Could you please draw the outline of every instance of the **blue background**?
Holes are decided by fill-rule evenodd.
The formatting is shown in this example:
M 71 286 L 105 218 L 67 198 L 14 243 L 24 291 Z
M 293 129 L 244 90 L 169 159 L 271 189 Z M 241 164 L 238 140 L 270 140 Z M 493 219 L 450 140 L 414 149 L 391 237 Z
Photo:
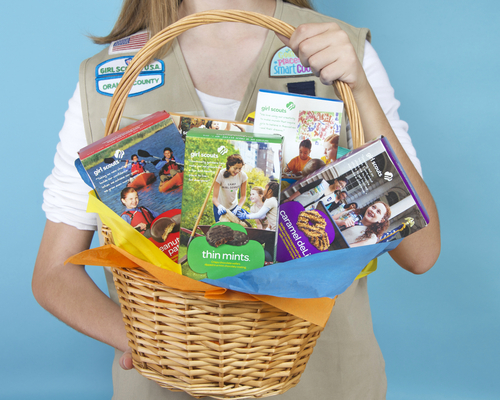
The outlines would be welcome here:
M 401 104 L 400 116 L 409 123 L 413 141 L 423 165 L 425 179 L 435 197 L 441 216 L 443 245 L 441 257 L 433 269 L 424 275 L 414 276 L 401 269 L 385 256 L 379 261 L 379 270 L 368 279 L 375 331 L 385 357 L 389 384 L 388 399 L 498 399 L 500 315 L 498 257 L 499 175 L 497 171 L 499 83 L 500 58 L 498 50 L 500 4 L 492 0 L 465 1 L 455 0 L 402 2 L 393 0 L 343 2 L 331 0 L 316 0 L 317 9 L 355 25 L 369 27 L 373 35 L 373 44 L 388 72 Z M 3 399 L 109 399 L 112 393 L 110 374 L 111 349 L 70 329 L 39 307 L 31 294 L 30 279 L 45 219 L 41 207 L 44 178 L 50 173 L 63 116 L 78 79 L 79 62 L 100 50 L 85 37 L 86 32 L 103 36 L 110 30 L 120 6 L 119 0 L 74 2 L 58 0 L 37 1 L 29 0 L 22 3 L 10 2 L 3 4 L 0 18 L 2 33 L 1 93 L 0 97 L 4 188 L 9 188 L 9 196 L 2 195 L 2 276 L 0 280 L 2 359 L 0 370 Z M 92 276 L 104 288 L 101 268 L 89 267 Z

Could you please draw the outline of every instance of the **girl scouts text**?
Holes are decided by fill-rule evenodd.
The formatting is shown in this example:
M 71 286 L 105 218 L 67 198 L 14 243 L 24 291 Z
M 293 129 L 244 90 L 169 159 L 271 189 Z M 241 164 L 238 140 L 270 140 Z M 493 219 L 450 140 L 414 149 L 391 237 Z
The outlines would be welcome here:
M 107 165 L 100 167 L 94 171 L 94 175 L 97 176 L 98 176 L 98 174 L 106 170 L 107 170 L 116 165 L 119 164 L 120 161 L 119 160 L 115 160 L 115 161 Z

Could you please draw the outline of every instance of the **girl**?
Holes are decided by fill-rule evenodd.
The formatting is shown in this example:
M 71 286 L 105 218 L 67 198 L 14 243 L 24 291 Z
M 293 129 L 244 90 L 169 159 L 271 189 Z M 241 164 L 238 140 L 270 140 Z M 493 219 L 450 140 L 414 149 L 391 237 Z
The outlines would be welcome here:
M 267 230 L 275 230 L 277 225 L 278 208 L 279 186 L 278 182 L 272 181 L 266 185 L 262 199 L 265 200 L 261 208 L 258 212 L 252 213 L 248 213 L 244 210 L 238 210 L 236 214 L 238 218 L 242 220 L 249 219 L 261 219 L 265 217 L 268 222 Z
M 159 163 L 154 166 L 159 171 L 158 174 L 160 178 L 160 182 L 164 182 L 169 180 L 174 175 L 179 171 L 179 167 L 175 161 L 174 153 L 170 147 L 165 147 L 163 150 L 163 157 Z
M 124 169 L 132 171 L 131 172 L 131 177 L 135 177 L 140 174 L 145 172 L 145 162 L 146 161 L 142 160 L 139 161 L 137 154 L 133 154 L 131 157 L 131 161 L 132 160 L 129 165 L 129 159 L 128 161 L 127 159 L 125 164 Z
M 214 185 L 212 201 L 213 202 L 214 216 L 216 222 L 218 222 L 221 215 L 226 214 L 227 210 L 229 210 L 236 214 L 236 213 L 246 201 L 246 191 L 248 178 L 246 174 L 242 169 L 244 164 L 242 157 L 238 154 L 233 154 L 227 158 L 226 165 L 226 169 L 219 172 Z M 238 190 L 240 197 L 238 198 Z
M 271 78 L 267 72 L 277 52 L 287 46 L 299 57 L 304 67 L 310 67 L 313 75 L 303 79 L 313 82 L 317 97 L 337 98 L 331 83 L 338 78 L 349 85 L 357 102 L 366 142 L 382 135 L 387 138 L 430 215 L 431 223 L 417 234 L 408 237 L 390 254 L 400 266 L 414 273 L 425 273 L 436 261 L 440 249 L 439 220 L 432 196 L 406 152 L 418 168 L 419 162 L 405 127 L 397 114 L 398 104 L 384 68 L 369 41 L 369 30 L 353 27 L 339 20 L 314 12 L 308 0 L 124 0 L 120 16 L 109 35 L 93 39 L 98 43 L 109 45 L 96 55 L 82 63 L 81 80 L 70 103 L 61 137 L 54 173 L 47 179 L 43 205 L 47 221 L 34 271 L 32 287 L 36 299 L 43 307 L 74 328 L 117 349 L 113 373 L 115 399 L 191 399 L 187 394 L 170 392 L 133 371 L 124 372 L 119 368 L 132 369 L 131 356 L 119 306 L 101 292 L 81 265 L 65 265 L 64 261 L 72 255 L 89 248 L 97 223 L 95 215 L 86 213 L 88 189 L 73 165 L 80 149 L 103 136 L 103 118 L 107 117 L 110 99 L 96 91 L 96 65 L 123 57 L 112 43 L 142 31 L 149 31 L 151 36 L 180 18 L 198 12 L 217 9 L 238 9 L 273 16 L 297 27 L 291 39 L 279 38 L 272 32 L 250 24 L 222 23 L 205 25 L 186 31 L 156 57 L 161 58 L 169 75 L 162 86 L 126 100 L 129 115 L 145 115 L 160 109 L 203 112 L 210 118 L 242 121 L 254 110 L 258 89 L 283 90 L 288 82 L 302 81 L 302 77 Z M 283 395 L 282 399 L 380 399 L 385 398 L 386 382 L 383 359 L 373 332 L 365 277 L 356 281 L 340 296 L 299 385 Z M 106 271 L 112 297 L 116 297 L 111 275 Z M 133 56 L 138 49 L 131 48 L 127 56 Z
M 147 238 L 151 238 L 150 227 L 154 219 L 160 215 L 156 212 L 145 207 L 139 206 L 139 199 L 137 191 L 134 188 L 128 187 L 121 191 L 121 202 L 127 208 L 121 215 L 122 219 L 123 219 L 139 232 Z
M 160 162 L 155 166 L 158 171 L 159 169 L 159 177 L 161 182 L 168 180 L 174 175 L 179 172 L 179 167 L 175 160 L 172 149 L 168 147 L 166 147 L 163 152 L 164 156 Z
M 299 147 L 299 155 L 293 158 L 289 161 L 285 167 L 284 172 L 287 173 L 289 172 L 297 176 L 302 174 L 303 169 L 309 160 L 311 160 L 310 153 L 311 153 L 312 145 L 311 141 L 309 139 L 305 139 L 300 142 Z
M 250 192 L 250 202 L 253 203 L 250 209 L 250 213 L 256 213 L 262 208 L 264 199 L 263 200 L 264 193 L 264 189 L 259 186 L 254 186 Z M 266 217 L 261 219 L 254 219 L 258 229 L 266 229 L 268 225 Z
M 340 136 L 336 134 L 332 134 L 324 139 L 324 156 L 321 157 L 321 160 L 325 162 L 325 164 L 328 164 L 337 159 L 337 153 L 339 144 L 339 140 Z
M 333 217 L 339 227 L 340 227 L 345 238 L 350 247 L 356 247 L 371 244 L 375 244 L 379 239 L 387 230 L 389 226 L 391 213 L 390 206 L 380 200 L 370 205 L 366 206 L 360 209 L 357 209 L 351 212 L 358 218 L 350 217 L 346 219 L 341 218 L 350 212 L 350 210 L 345 211 L 336 215 Z

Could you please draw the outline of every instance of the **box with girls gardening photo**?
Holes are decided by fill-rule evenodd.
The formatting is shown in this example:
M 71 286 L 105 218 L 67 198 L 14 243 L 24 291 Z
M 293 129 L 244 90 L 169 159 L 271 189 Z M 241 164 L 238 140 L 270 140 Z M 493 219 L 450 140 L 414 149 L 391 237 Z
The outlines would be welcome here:
M 405 237 L 425 227 L 429 223 L 428 215 L 406 174 L 386 138 L 382 137 L 366 144 L 318 170 L 294 184 L 282 192 L 279 216 L 279 234 L 277 256 L 277 261 L 283 262 L 321 252 L 348 248 L 390 241 Z
M 153 243 L 170 258 L 177 262 L 178 253 L 183 176 L 184 154 L 184 143 L 179 132 L 168 113 L 163 111 L 155 113 L 116 132 L 80 150 L 78 159 L 75 163 L 84 179 L 90 180 L 98 198 L 109 208 Z
M 278 219 L 278 209 L 280 186 L 280 161 L 283 139 L 280 135 L 257 134 L 238 132 L 215 132 L 211 130 L 194 128 L 187 133 L 186 144 L 179 261 L 183 274 L 195 279 L 215 279 L 240 273 L 264 266 L 275 261 L 276 231 Z

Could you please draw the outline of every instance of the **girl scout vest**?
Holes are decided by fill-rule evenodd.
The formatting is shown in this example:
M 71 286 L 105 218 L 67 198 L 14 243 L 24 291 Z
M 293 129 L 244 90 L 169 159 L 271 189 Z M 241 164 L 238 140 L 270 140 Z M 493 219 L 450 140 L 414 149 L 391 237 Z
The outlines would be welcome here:
M 155 60 L 145 67 L 136 80 L 125 107 L 124 116 L 133 118 L 153 113 L 160 110 L 204 116 L 204 110 L 195 90 L 177 40 L 174 40 L 171 48 L 163 60 Z M 84 61 L 80 68 L 80 87 L 87 142 L 91 143 L 103 137 L 105 121 L 111 99 L 120 79 L 133 56 L 140 48 L 127 52 L 127 47 L 132 41 L 130 37 L 116 42 L 93 57 Z M 290 87 L 303 87 L 307 90 L 301 94 L 314 92 L 316 96 L 337 99 L 333 87 L 324 85 L 303 66 L 289 63 L 290 59 L 295 58 L 292 52 L 270 31 L 258 59 L 235 119 L 242 122 L 255 108 L 258 90 L 263 89 L 287 92 Z M 336 22 L 348 35 L 361 62 L 363 58 L 365 41 L 371 37 L 367 28 L 357 29 L 337 19 L 324 16 L 311 10 L 297 7 L 278 0 L 274 17 L 295 26 L 307 22 Z M 345 124 L 343 124 L 340 141 L 341 147 L 347 147 Z

